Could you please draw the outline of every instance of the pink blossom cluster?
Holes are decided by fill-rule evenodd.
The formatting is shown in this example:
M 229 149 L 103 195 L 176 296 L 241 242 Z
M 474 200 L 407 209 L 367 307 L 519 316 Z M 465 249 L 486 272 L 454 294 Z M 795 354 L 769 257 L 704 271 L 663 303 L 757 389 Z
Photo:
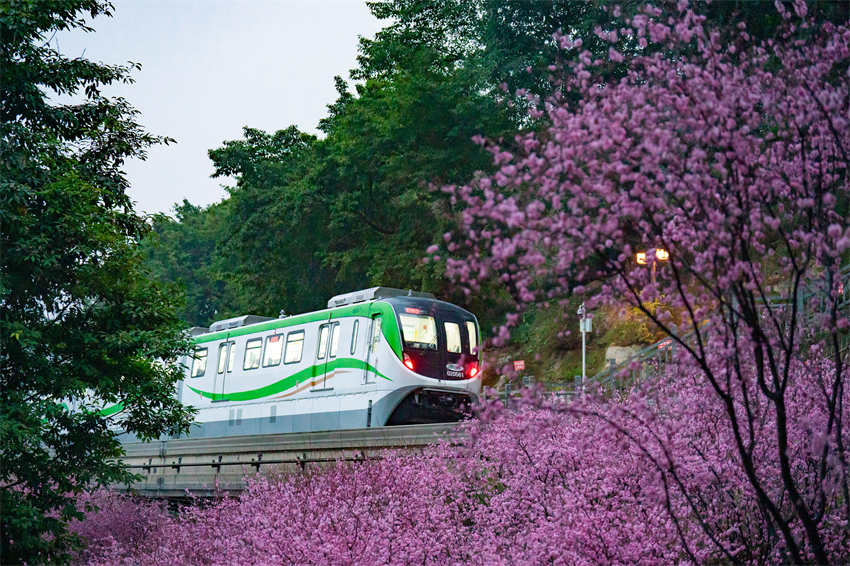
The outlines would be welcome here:
M 722 406 L 709 402 L 714 394 L 685 355 L 659 379 L 651 380 L 624 397 L 607 400 L 590 395 L 563 402 L 538 392 L 508 411 L 497 401 L 483 405 L 477 420 L 468 423 L 468 439 L 460 445 L 440 444 L 420 454 L 389 453 L 382 459 L 273 479 L 258 476 L 241 496 L 206 505 L 190 505 L 171 515 L 163 505 L 101 491 L 85 502 L 99 507 L 73 528 L 90 542 L 76 563 L 92 565 L 121 564 L 563 564 L 776 563 L 789 561 L 789 550 L 744 474 Z M 839 487 L 840 463 L 833 459 L 822 475 L 816 455 L 829 440 L 818 385 L 834 371 L 829 361 L 794 363 L 794 385 L 790 392 L 791 472 L 805 489 L 800 494 L 821 508 L 820 532 L 830 563 L 850 561 L 850 531 Z M 771 444 L 775 429 L 774 414 L 766 407 L 756 407 L 750 436 L 763 487 L 778 496 L 784 514 L 794 515 Z M 813 562 L 811 549 L 803 547 L 799 557 Z M 793 518 L 788 525 L 796 532 L 805 527 Z M 845 393 L 844 413 L 850 405 L 850 396 Z

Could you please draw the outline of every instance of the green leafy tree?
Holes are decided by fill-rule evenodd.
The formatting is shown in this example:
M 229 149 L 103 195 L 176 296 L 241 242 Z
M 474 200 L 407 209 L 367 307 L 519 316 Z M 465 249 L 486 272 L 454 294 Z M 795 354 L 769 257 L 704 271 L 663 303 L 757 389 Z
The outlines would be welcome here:
M 0 457 L 0 506 L 2 510 L 2 546 L 0 564 L 63 562 L 75 541 L 65 528 L 68 520 L 78 515 L 73 495 L 92 486 L 129 480 L 129 473 L 116 459 L 122 454 L 116 431 L 117 427 L 144 439 L 187 429 L 191 414 L 173 397 L 174 385 L 182 370 L 171 362 L 187 347 L 172 292 L 148 279 L 137 244 L 149 227 L 133 210 L 121 168 L 127 157 L 144 157 L 145 148 L 164 139 L 148 135 L 135 120 L 136 113 L 124 100 L 105 98 L 100 89 L 107 84 L 131 81 L 132 66 L 112 66 L 64 56 L 48 42 L 53 32 L 75 28 L 90 31 L 84 18 L 110 14 L 113 6 L 101 0 L 4 1 L 0 2 Z
M 316 139 L 293 126 L 270 134 L 257 129 L 245 128 L 243 139 L 229 141 L 208 153 L 215 167 L 214 177 L 236 177 L 236 184 L 228 188 L 229 197 L 204 209 L 185 202 L 174 208 L 176 219 L 162 214 L 155 219 L 153 232 L 143 243 L 147 264 L 158 279 L 176 283 L 185 289 L 187 303 L 182 315 L 187 323 L 207 326 L 211 321 L 248 312 L 276 317 L 281 310 L 296 312 L 321 308 L 334 288 L 335 274 L 322 264 L 328 218 L 328 210 L 309 182 L 308 175 L 314 159 Z
M 271 134 L 253 128 L 244 128 L 244 139 L 225 142 L 222 147 L 208 152 L 215 167 L 214 176 L 231 176 L 237 179 L 236 185 L 229 188 L 228 213 L 224 223 L 214 263 L 220 266 L 219 272 L 227 275 L 233 307 L 239 311 L 276 316 L 281 309 L 291 313 L 324 307 L 328 297 L 335 289 L 336 275 L 323 264 L 323 251 L 327 244 L 328 211 L 309 177 L 315 158 L 316 138 L 291 126 Z
M 146 266 L 156 278 L 178 285 L 185 295 L 185 304 L 180 312 L 181 317 L 188 326 L 198 325 L 207 326 L 216 319 L 229 316 L 233 301 L 228 275 L 222 272 L 223 262 L 217 260 L 217 248 L 225 233 L 225 222 L 230 213 L 229 201 L 214 204 L 204 208 L 196 206 L 185 200 L 174 208 L 175 218 L 164 214 L 153 217 L 152 230 L 141 242 Z
M 452 74 L 430 72 L 423 67 L 390 79 L 371 79 L 357 87 L 357 95 L 335 109 L 320 127 L 328 134 L 319 147 L 319 158 L 314 169 L 314 182 L 330 213 L 329 238 L 325 261 L 339 273 L 341 280 L 355 280 L 367 285 L 378 284 L 427 289 L 445 294 L 441 270 L 420 262 L 425 248 L 450 228 L 454 214 L 449 199 L 434 187 L 455 181 L 478 170 L 489 168 L 490 156 L 470 141 L 477 132 L 488 131 L 497 135 L 514 129 L 513 123 L 500 106 L 489 97 L 481 96 Z
M 385 137 L 385 148 L 403 157 L 397 161 L 409 168 L 401 178 L 420 181 L 405 184 L 409 193 L 426 200 L 430 198 L 421 187 L 452 182 L 461 168 L 435 158 L 429 135 L 440 131 L 448 133 L 441 142 L 446 155 L 455 153 L 473 170 L 487 171 L 492 164 L 476 161 L 468 140 L 474 133 L 500 140 L 502 147 L 511 151 L 514 133 L 541 130 L 547 117 L 531 120 L 527 111 L 531 103 L 522 92 L 547 97 L 555 91 L 561 77 L 551 75 L 562 52 L 554 36 L 559 33 L 581 42 L 593 57 L 608 62 L 599 75 L 610 80 L 624 75 L 630 55 L 657 48 L 617 32 L 615 42 L 609 41 L 622 25 L 618 16 L 634 15 L 646 3 L 639 0 L 604 0 L 592 2 L 565 0 L 390 0 L 367 3 L 375 16 L 388 22 L 373 38 L 361 38 L 358 66 L 350 75 L 366 85 L 358 88 L 360 97 L 342 94 L 323 125 L 330 141 L 357 132 L 356 139 L 343 146 L 344 157 L 336 159 L 347 199 L 362 202 L 354 179 L 379 166 L 384 153 L 372 151 L 380 135 L 368 129 L 370 122 L 360 107 L 369 105 L 370 94 L 379 84 L 402 93 L 405 83 L 417 84 L 419 101 L 406 112 L 400 103 L 406 95 L 388 96 L 379 119 L 388 122 L 397 114 L 406 116 L 412 135 L 422 145 L 409 151 Z M 694 0 L 694 4 L 715 25 L 733 30 L 742 21 L 753 34 L 764 38 L 776 34 L 782 19 L 775 10 L 766 10 L 759 2 Z M 505 291 L 493 285 L 465 302 L 487 322 L 497 318 Z M 850 4 L 815 0 L 809 2 L 809 11 L 817 21 L 846 21 Z M 442 207 L 423 224 L 435 226 L 429 243 L 441 242 L 440 234 L 458 218 L 452 207 Z M 408 249 L 402 245 L 403 234 L 395 244 L 396 254 L 373 254 L 378 262 L 383 258 L 402 257 L 401 265 L 410 265 L 422 240 L 407 236 Z M 371 246 L 387 246 L 394 235 L 364 235 L 355 252 L 365 254 Z M 374 201 L 388 211 L 383 217 L 398 219 L 397 204 L 389 187 Z M 454 120 L 467 135 L 453 135 L 457 130 L 432 128 L 435 123 L 444 126 Z M 479 109 L 491 121 L 473 121 L 472 131 L 464 128 Z M 623 62 L 608 59 L 611 46 L 624 55 Z M 431 287 L 459 301 L 444 284 Z M 429 92 L 444 89 L 450 93 L 448 97 L 428 97 Z M 675 3 L 661 3 L 658 8 L 676 13 Z M 448 111 L 450 119 L 431 121 L 440 111 Z M 374 159 L 353 159 L 357 153 L 382 156 Z M 491 119 L 497 115 L 509 120 L 508 126 Z M 440 268 L 430 272 L 441 277 Z
M 532 2 L 525 0 L 393 0 L 385 2 L 369 2 L 370 9 L 377 18 L 391 20 L 373 39 L 361 38 L 358 66 L 352 73 L 353 78 L 362 79 L 381 77 L 385 78 L 408 72 L 427 59 L 431 69 L 458 69 L 466 81 L 492 96 L 500 93 L 500 84 L 506 86 L 509 93 L 523 88 L 544 97 L 552 92 L 549 67 L 559 56 L 559 48 L 553 36 L 558 32 L 582 39 L 586 48 L 596 55 L 606 54 L 610 44 L 596 35 L 596 29 L 607 30 L 612 19 L 607 2 L 576 2 L 572 0 L 539 0 Z M 635 0 L 623 0 L 609 4 L 618 4 L 629 11 L 640 3 Z

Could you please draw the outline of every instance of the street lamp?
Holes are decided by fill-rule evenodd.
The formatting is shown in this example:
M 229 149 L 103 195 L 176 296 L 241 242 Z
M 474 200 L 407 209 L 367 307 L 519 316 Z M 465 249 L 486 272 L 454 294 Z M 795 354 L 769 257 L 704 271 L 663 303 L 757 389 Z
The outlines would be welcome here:
M 654 286 L 656 282 L 656 263 L 660 261 L 669 261 L 669 252 L 662 248 L 656 248 L 647 252 L 638 252 L 636 255 L 636 262 L 640 265 L 646 265 L 651 262 L 651 281 Z M 646 258 L 649 254 L 652 259 Z

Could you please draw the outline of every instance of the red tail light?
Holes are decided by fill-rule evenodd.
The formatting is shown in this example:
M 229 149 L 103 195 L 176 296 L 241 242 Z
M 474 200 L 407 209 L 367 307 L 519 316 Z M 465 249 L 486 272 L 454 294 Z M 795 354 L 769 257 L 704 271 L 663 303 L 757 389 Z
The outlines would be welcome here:
M 479 373 L 479 369 L 477 365 L 475 364 L 474 364 L 470 366 L 469 371 L 469 378 L 473 378 Z
M 414 365 L 412 360 L 409 356 L 408 354 L 404 353 L 403 356 L 403 362 L 406 367 L 412 371 L 414 370 Z

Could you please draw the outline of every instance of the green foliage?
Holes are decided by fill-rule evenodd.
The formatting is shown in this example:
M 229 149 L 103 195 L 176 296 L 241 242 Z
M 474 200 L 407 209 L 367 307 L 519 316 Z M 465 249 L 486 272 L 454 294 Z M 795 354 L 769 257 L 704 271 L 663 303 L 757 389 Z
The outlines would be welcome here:
M 145 439 L 187 428 L 191 415 L 173 397 L 173 385 L 181 376 L 180 368 L 156 360 L 174 360 L 187 346 L 175 308 L 174 291 L 149 280 L 136 244 L 149 228 L 133 211 L 120 168 L 127 156 L 143 157 L 146 146 L 166 140 L 149 135 L 134 121 L 135 113 L 123 100 L 108 100 L 98 91 L 103 84 L 130 81 L 130 67 L 98 65 L 80 58 L 68 60 L 44 39 L 57 29 L 85 28 L 83 15 L 110 14 L 110 4 L 95 0 L 68 0 L 47 2 L 0 2 L 0 287 L 0 427 L 2 534 L 1 564 L 62 562 L 74 541 L 64 526 L 76 513 L 72 495 L 93 485 L 128 480 L 129 474 L 115 459 L 122 452 L 112 424 Z M 98 414 L 99 409 L 122 402 L 124 410 L 107 419 Z M 54 94 L 76 95 L 80 103 L 56 104 Z
M 608 310 L 604 316 L 607 322 L 602 340 L 606 345 L 617 346 L 649 345 L 665 337 L 664 333 L 636 308 L 627 308 L 620 311 Z M 650 305 L 650 312 L 656 313 L 657 305 Z
M 339 274 L 339 280 L 417 288 L 445 293 L 441 270 L 421 263 L 425 249 L 452 226 L 454 210 L 441 192 L 431 189 L 446 183 L 457 182 L 477 170 L 489 167 L 490 157 L 469 140 L 482 130 L 501 134 L 514 128 L 502 109 L 491 99 L 468 89 L 457 76 L 417 69 L 397 76 L 392 80 L 372 79 L 357 87 L 357 94 L 321 123 L 328 136 L 320 145 L 313 180 L 330 215 L 327 252 L 324 258 L 325 264 Z
M 510 93 L 521 88 L 542 96 L 550 95 L 553 87 L 548 66 L 559 59 L 559 48 L 553 36 L 558 31 L 582 38 L 585 47 L 598 56 L 606 54 L 610 44 L 595 35 L 595 28 L 608 29 L 611 19 L 605 2 L 577 2 L 568 0 L 417 0 L 396 0 L 388 2 L 370 2 L 369 7 L 378 18 L 392 21 L 378 32 L 375 39 L 361 39 L 361 54 L 358 59 L 359 67 L 352 72 L 353 78 L 393 77 L 427 61 L 429 69 L 439 72 L 448 69 L 460 69 L 465 81 L 491 96 L 500 91 L 499 85 L 504 84 Z M 632 10 L 639 4 L 633 0 L 615 2 Z
M 225 142 L 224 147 L 208 152 L 215 166 L 215 175 L 228 175 L 237 177 L 237 185 L 231 188 L 223 223 L 224 232 L 220 235 L 213 264 L 219 277 L 229 282 L 230 310 L 276 316 L 281 308 L 291 313 L 325 306 L 321 300 L 333 283 L 333 274 L 324 269 L 317 251 L 321 250 L 329 215 L 308 179 L 314 156 L 316 139 L 292 126 L 271 135 L 245 127 L 243 140 Z
M 270 135 L 258 129 L 244 127 L 244 140 L 226 141 L 221 149 L 209 150 L 209 155 L 215 166 L 213 177 L 226 176 L 238 176 L 239 186 L 271 187 L 284 183 L 293 181 L 299 172 L 315 141 L 315 137 L 301 132 L 294 125 Z
M 581 334 L 579 330 L 579 318 L 576 312 L 581 302 L 580 296 L 570 299 L 566 305 L 555 303 L 535 308 L 524 314 L 518 326 L 512 333 L 512 342 L 518 351 L 511 356 L 524 359 L 530 375 L 534 375 L 538 381 L 558 381 L 568 379 L 581 374 Z M 597 316 L 594 320 L 594 332 L 587 335 L 588 357 L 587 363 L 588 373 L 593 374 L 601 368 L 606 346 L 601 339 L 599 324 L 602 320 Z
M 581 373 L 581 334 L 579 330 L 579 318 L 576 312 L 581 302 L 581 297 L 572 297 L 565 306 L 557 303 L 532 309 L 524 314 L 517 327 L 512 333 L 512 345 L 503 353 L 511 358 L 525 359 L 529 374 L 542 381 L 555 381 L 568 380 Z M 587 373 L 592 376 L 602 370 L 606 363 L 605 355 L 608 346 L 645 346 L 662 339 L 666 336 L 635 308 L 625 308 L 602 307 L 593 313 L 593 331 L 587 334 Z M 675 324 L 681 320 L 679 314 L 671 312 L 671 321 Z M 651 312 L 655 312 L 659 305 L 653 303 L 650 307 Z
M 175 207 L 176 220 L 164 215 L 155 218 L 153 234 L 143 242 L 148 264 L 159 278 L 176 283 L 185 289 L 188 303 L 181 316 L 190 325 L 206 325 L 215 320 L 246 312 L 276 316 L 282 308 L 290 312 L 319 308 L 331 288 L 335 276 L 322 267 L 318 251 L 328 221 L 326 209 L 305 181 L 314 150 L 315 138 L 290 127 L 272 134 L 245 127 L 245 139 L 227 142 L 220 148 L 209 152 L 216 168 L 214 176 L 236 176 L 237 184 L 229 189 L 230 199 L 203 209 L 186 202 Z
M 153 274 L 170 273 L 170 281 L 178 285 L 185 296 L 185 304 L 180 313 L 182 319 L 192 325 L 207 325 L 222 313 L 229 314 L 227 310 L 233 299 L 227 295 L 227 279 L 217 273 L 216 249 L 220 236 L 224 231 L 224 224 L 229 212 L 229 203 L 216 204 L 205 209 L 195 206 L 184 200 L 182 204 L 175 206 L 176 220 L 164 214 L 153 217 L 152 230 L 141 243 L 146 265 Z

